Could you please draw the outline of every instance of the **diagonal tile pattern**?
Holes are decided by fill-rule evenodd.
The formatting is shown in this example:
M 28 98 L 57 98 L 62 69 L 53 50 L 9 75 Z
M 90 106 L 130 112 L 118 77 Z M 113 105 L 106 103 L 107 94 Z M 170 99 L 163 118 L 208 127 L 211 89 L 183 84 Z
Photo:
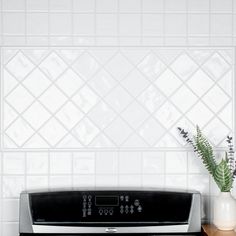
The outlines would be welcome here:
M 233 81 L 233 60 L 224 49 L 165 48 L 119 48 L 115 47 L 107 48 L 77 48 L 71 49 L 42 48 L 14 49 L 6 48 L 2 50 L 3 66 L 3 124 L 3 148 L 40 148 L 44 149 L 53 148 L 127 148 L 144 148 L 148 147 L 157 148 L 182 148 L 183 143 L 179 139 L 176 130 L 176 126 L 183 125 L 192 129 L 197 122 L 209 135 L 215 132 L 216 126 L 218 134 L 213 140 L 214 145 L 220 147 L 222 143 L 221 137 L 231 132 L 233 127 L 234 92 L 231 85 Z

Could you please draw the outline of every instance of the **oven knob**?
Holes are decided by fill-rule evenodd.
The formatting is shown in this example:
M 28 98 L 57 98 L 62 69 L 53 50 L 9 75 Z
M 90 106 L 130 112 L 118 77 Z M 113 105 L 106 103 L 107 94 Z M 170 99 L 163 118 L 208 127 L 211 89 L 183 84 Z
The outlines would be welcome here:
M 134 212 L 133 208 L 132 210 L 131 208 L 130 213 L 133 214 Z
M 122 194 L 120 197 L 121 202 L 122 201 L 124 201 L 124 196 Z
M 142 212 L 142 207 L 139 205 L 138 209 L 137 207 L 138 212 Z
M 129 196 L 125 196 L 125 201 L 128 202 L 129 200 Z
M 103 214 L 103 210 L 101 208 L 99 211 L 99 215 L 102 215 Z
M 106 215 L 108 214 L 108 210 L 106 208 L 104 211 L 105 216 Z
M 128 214 L 129 212 L 128 208 L 127 210 L 126 208 L 125 213 Z
M 92 211 L 91 213 L 91 209 L 88 209 L 87 214 L 90 215 L 91 215 Z
M 111 215 L 113 215 L 113 210 L 111 208 L 109 211 L 110 216 Z
M 92 197 L 90 194 L 88 197 L 89 202 L 90 200 L 91 202 Z
M 120 209 L 120 213 L 123 214 L 124 212 L 124 210 L 122 209 Z
M 135 206 L 139 206 L 140 203 L 138 199 L 137 198 L 134 202 L 134 204 Z
M 87 197 L 86 195 L 83 195 L 83 200 L 86 201 Z

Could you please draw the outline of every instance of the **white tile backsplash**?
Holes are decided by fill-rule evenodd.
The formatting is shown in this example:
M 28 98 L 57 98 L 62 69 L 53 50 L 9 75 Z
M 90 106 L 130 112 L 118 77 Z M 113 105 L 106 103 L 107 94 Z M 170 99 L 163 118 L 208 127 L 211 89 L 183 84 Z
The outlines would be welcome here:
M 205 219 L 211 219 L 210 198 L 218 193 L 217 187 L 206 171 L 200 159 L 185 147 L 175 127 L 182 126 L 191 131 L 197 122 L 220 153 L 224 148 L 226 135 L 233 133 L 235 126 L 234 56 L 236 41 L 235 21 L 236 5 L 232 0 L 63 0 L 0 0 L 1 91 L 0 182 L 0 236 L 16 236 L 18 232 L 18 204 L 19 194 L 22 190 L 29 189 L 76 187 L 145 187 L 195 189 L 203 193 L 203 198 Z

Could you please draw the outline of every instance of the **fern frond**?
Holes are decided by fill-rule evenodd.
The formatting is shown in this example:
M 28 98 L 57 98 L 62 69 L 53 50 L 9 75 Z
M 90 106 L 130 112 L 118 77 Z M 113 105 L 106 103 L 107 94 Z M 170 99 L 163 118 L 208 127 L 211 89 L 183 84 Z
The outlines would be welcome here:
M 220 188 L 221 192 L 229 192 L 231 190 L 233 183 L 233 177 L 230 169 L 226 160 L 224 159 L 222 159 L 220 163 L 217 166 L 213 177 L 215 181 L 219 188 Z
M 197 125 L 197 134 L 198 135 L 194 136 L 194 149 L 197 154 L 202 160 L 207 169 L 212 176 L 214 176 L 214 173 L 217 165 L 214 156 L 213 149 L 211 145 L 208 141 L 203 135 L 199 127 Z

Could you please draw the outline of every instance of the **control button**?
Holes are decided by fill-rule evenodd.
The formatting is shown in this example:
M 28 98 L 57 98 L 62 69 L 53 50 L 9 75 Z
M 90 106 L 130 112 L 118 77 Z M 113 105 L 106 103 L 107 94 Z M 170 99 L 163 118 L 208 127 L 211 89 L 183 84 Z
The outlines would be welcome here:
M 86 208 L 86 202 L 83 202 L 83 208 Z
M 134 212 L 133 208 L 132 210 L 131 208 L 130 213 L 133 214 Z
M 125 196 L 125 201 L 128 202 L 129 200 L 129 196 Z
M 126 208 L 125 213 L 128 214 L 129 212 L 128 208 L 127 210 Z
M 132 205 L 131 204 L 130 209 L 134 209 L 134 206 Z
M 86 201 L 87 197 L 87 195 L 83 195 L 83 200 Z
M 122 205 L 121 204 L 120 209 L 123 209 L 125 207 Z
M 120 213 L 123 214 L 124 212 L 124 210 L 122 209 L 120 209 Z
M 137 198 L 134 202 L 134 203 L 135 206 L 139 206 L 140 204 L 140 202 Z
M 125 209 L 128 210 L 129 208 L 128 204 L 127 206 L 126 204 Z
M 91 208 L 92 203 L 90 202 L 88 202 L 88 207 Z
M 124 201 L 124 196 L 122 194 L 120 197 L 121 202 L 122 201 Z
M 104 211 L 105 216 L 106 215 L 108 214 L 108 210 L 106 208 Z
M 91 209 L 88 209 L 87 214 L 87 215 L 91 215 L 92 211 L 91 213 Z
M 84 209 L 82 210 L 83 214 L 83 217 L 86 217 L 86 209 Z
M 103 214 L 103 210 L 101 209 L 99 209 L 99 215 L 102 215 Z
M 138 209 L 137 207 L 138 212 L 142 212 L 142 207 L 139 205 Z
M 109 211 L 110 216 L 111 215 L 113 215 L 113 210 L 111 208 Z

